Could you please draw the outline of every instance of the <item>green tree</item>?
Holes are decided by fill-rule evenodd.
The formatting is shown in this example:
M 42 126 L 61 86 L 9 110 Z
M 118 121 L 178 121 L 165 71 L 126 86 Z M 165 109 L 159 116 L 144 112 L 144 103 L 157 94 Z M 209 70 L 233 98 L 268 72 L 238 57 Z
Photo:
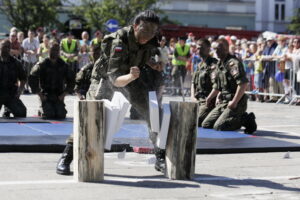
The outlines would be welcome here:
M 35 29 L 38 27 L 52 27 L 58 24 L 59 22 L 57 18 L 58 11 L 61 4 L 61 0 L 0 0 L 1 5 L 0 9 L 5 16 L 7 17 L 11 24 L 26 33 L 30 29 Z
M 296 34 L 300 34 L 300 9 L 298 8 L 296 12 L 295 11 L 296 15 L 292 17 L 291 23 L 288 25 L 288 29 L 293 33 Z
M 74 8 L 74 14 L 82 17 L 87 20 L 87 24 L 89 28 L 103 29 L 103 26 L 107 20 L 111 19 L 115 19 L 119 21 L 120 26 L 124 26 L 130 24 L 135 15 L 144 10 L 149 9 L 155 10 L 157 12 L 161 12 L 156 6 L 157 0 L 142 0 L 144 1 L 136 0 L 105 0 L 101 1 L 97 0 L 82 0 L 82 5 Z

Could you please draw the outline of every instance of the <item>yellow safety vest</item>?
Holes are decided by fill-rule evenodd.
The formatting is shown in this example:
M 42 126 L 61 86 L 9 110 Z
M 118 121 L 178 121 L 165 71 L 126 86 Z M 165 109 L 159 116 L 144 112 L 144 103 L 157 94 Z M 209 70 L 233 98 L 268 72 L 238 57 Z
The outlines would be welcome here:
M 62 43 L 63 51 L 70 54 L 75 53 L 75 51 L 77 43 L 75 39 L 72 39 L 72 41 L 70 47 L 69 47 L 68 43 L 68 39 L 66 38 L 62 40 Z M 60 57 L 66 62 L 72 62 L 76 60 L 76 58 L 68 59 L 67 57 L 63 56 Z
M 98 45 L 99 44 L 100 46 L 101 42 L 101 39 L 99 40 L 96 38 L 95 37 L 92 41 L 92 45 Z
M 175 49 L 177 52 L 179 56 L 187 56 L 190 50 L 190 46 L 186 44 L 185 45 L 183 50 L 181 46 L 178 42 L 177 44 L 176 42 Z M 176 56 L 173 56 L 172 63 L 174 65 L 179 65 L 184 66 L 186 65 L 186 61 L 179 60 L 174 57 Z

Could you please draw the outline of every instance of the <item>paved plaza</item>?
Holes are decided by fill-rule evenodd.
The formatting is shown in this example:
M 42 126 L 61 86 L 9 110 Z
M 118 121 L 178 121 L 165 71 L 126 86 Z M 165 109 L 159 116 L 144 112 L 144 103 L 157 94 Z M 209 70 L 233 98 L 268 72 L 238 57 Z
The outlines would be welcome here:
M 100 183 L 78 183 L 74 181 L 72 176 L 62 176 L 55 173 L 56 164 L 61 154 L 55 153 L 0 153 L 0 200 L 70 200 L 76 200 L 113 199 L 117 200 L 130 199 L 160 199 L 164 200 L 181 199 L 244 200 L 252 199 L 263 200 L 278 200 L 300 200 L 300 151 L 278 152 L 231 154 L 197 154 L 195 174 L 194 179 L 182 181 L 166 179 L 161 173 L 154 170 L 153 162 L 154 154 L 148 154 L 126 153 L 123 159 L 118 159 L 118 153 L 105 153 L 104 181 Z M 300 106 L 294 106 L 249 102 L 248 110 L 256 113 L 258 125 L 258 136 L 300 144 Z M 22 97 L 28 109 L 28 116 L 36 115 L 38 107 L 37 95 L 27 95 Z M 67 96 L 66 101 L 69 117 L 73 117 L 73 96 Z M 166 97 L 163 101 L 180 100 L 180 98 Z

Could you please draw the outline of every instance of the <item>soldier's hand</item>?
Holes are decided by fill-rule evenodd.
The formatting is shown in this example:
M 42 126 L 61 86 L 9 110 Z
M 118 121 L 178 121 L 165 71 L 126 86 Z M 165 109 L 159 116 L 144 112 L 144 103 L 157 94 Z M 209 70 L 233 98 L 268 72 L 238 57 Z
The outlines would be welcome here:
M 230 100 L 227 107 L 232 110 L 236 108 L 237 106 L 237 104 L 235 102 L 231 101 Z
M 133 80 L 137 79 L 138 77 L 139 79 L 140 73 L 140 69 L 136 66 L 134 66 L 130 68 L 130 74 Z
M 207 107 L 211 107 L 212 106 L 211 103 L 212 105 L 211 101 L 213 101 L 209 98 L 206 98 L 206 105 Z

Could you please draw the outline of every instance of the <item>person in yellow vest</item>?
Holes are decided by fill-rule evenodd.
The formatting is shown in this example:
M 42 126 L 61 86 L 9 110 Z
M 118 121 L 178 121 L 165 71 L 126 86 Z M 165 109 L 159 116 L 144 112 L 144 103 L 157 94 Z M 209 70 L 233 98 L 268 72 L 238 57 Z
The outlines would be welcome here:
M 173 68 L 171 73 L 173 86 L 174 87 L 172 95 L 179 95 L 183 94 L 183 91 L 181 91 L 182 85 L 184 82 L 184 81 L 186 74 L 186 63 L 190 56 L 190 46 L 186 44 L 186 38 L 184 37 L 180 37 L 178 42 L 175 46 L 172 62 Z
M 50 38 L 48 35 L 44 35 L 43 38 L 43 43 L 41 43 L 38 49 L 39 60 L 40 62 L 42 61 L 49 56 L 49 52 L 50 46 L 49 42 Z
M 95 37 L 91 42 L 91 46 L 101 46 L 102 39 L 103 35 L 101 31 L 99 30 L 95 32 Z
M 75 39 L 73 39 L 73 35 L 70 33 L 68 33 L 67 37 L 61 40 L 60 47 L 61 57 L 66 63 L 70 65 L 74 72 L 77 72 L 78 70 L 78 62 L 77 64 L 78 58 L 78 54 L 80 45 L 78 41 Z

